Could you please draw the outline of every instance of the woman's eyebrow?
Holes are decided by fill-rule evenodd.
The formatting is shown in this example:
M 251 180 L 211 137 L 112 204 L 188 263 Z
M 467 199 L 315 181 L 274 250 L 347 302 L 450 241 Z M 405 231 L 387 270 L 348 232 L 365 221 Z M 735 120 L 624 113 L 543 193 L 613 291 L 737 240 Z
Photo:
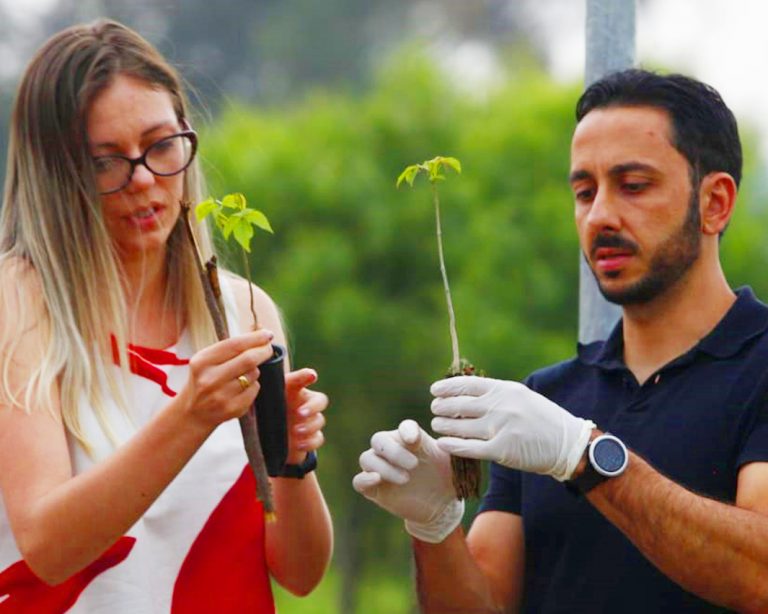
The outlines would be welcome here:
M 142 131 L 140 136 L 143 138 L 158 130 L 166 127 L 175 128 L 174 122 L 164 121 L 153 125 Z M 111 141 L 104 141 L 106 142 L 92 143 L 92 147 L 97 148 L 103 148 L 114 149 L 119 147 L 119 144 Z

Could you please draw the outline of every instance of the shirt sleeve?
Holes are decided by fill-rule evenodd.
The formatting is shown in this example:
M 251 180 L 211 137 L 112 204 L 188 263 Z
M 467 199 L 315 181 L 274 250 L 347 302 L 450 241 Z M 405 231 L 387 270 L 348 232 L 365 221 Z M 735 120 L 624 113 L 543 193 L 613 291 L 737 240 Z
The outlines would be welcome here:
M 490 470 L 489 483 L 478 510 L 478 514 L 487 511 L 501 511 L 521 515 L 522 511 L 522 472 L 492 462 Z M 536 390 L 533 374 L 528 376 L 523 383 L 531 389 Z
M 503 511 L 520 515 L 522 507 L 522 475 L 520 471 L 511 469 L 492 462 L 491 466 L 488 488 L 483 497 L 478 513 L 489 511 Z
M 768 392 L 763 389 L 760 393 L 761 399 L 754 417 L 752 420 L 737 459 L 736 467 L 738 468 L 750 462 L 768 462 Z

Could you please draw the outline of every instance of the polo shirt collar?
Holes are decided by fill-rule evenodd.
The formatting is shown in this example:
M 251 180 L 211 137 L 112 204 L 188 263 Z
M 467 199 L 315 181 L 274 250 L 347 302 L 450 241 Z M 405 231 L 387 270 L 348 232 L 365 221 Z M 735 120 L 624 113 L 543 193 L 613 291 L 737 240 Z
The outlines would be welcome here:
M 597 341 L 587 344 L 578 344 L 577 349 L 578 357 L 581 362 L 589 366 L 594 366 L 606 370 L 625 370 L 626 368 L 623 359 L 623 338 L 622 319 L 619 319 L 608 338 L 604 341 Z
M 768 329 L 768 307 L 756 298 L 750 287 L 746 286 L 736 290 L 737 299 L 726 314 L 710 333 L 688 352 L 668 365 L 686 362 L 685 358 L 692 358 L 696 352 L 702 352 L 718 358 L 726 358 L 734 355 L 751 339 Z M 606 341 L 578 345 L 578 358 L 584 364 L 607 370 L 622 370 L 626 369 L 623 359 L 623 337 L 622 322 L 620 319 Z
M 694 348 L 718 358 L 726 358 L 734 355 L 750 340 L 768 329 L 768 307 L 756 298 L 750 287 L 746 286 L 736 290 L 737 299 L 716 327 Z

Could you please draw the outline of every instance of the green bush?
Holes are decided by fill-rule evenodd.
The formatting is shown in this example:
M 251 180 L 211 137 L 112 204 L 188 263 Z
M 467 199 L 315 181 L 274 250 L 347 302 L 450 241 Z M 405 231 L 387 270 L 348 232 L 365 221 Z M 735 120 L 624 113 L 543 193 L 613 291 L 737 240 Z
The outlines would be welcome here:
M 459 157 L 465 171 L 441 187 L 444 241 L 463 354 L 491 376 L 520 379 L 537 367 L 572 356 L 576 343 L 578 295 L 578 245 L 572 219 L 573 207 L 567 179 L 574 104 L 580 88 L 555 85 L 539 73 L 521 74 L 483 103 L 472 102 L 452 89 L 428 63 L 416 56 L 402 56 L 381 75 L 372 90 L 361 98 L 320 92 L 289 107 L 267 109 L 234 104 L 204 133 L 201 147 L 213 195 L 241 191 L 270 218 L 276 234 L 256 236 L 252 261 L 254 277 L 282 306 L 291 338 L 293 365 L 313 365 L 321 374 L 317 387 L 330 394 L 326 445 L 321 449 L 319 475 L 335 521 L 338 547 L 333 571 L 318 594 L 304 601 L 306 609 L 293 609 L 296 599 L 282 611 L 318 612 L 317 603 L 334 599 L 340 612 L 372 612 L 380 597 L 371 578 L 382 578 L 380 590 L 391 595 L 387 612 L 409 612 L 412 599 L 409 544 L 399 522 L 353 492 L 350 483 L 373 431 L 392 428 L 408 416 L 429 428 L 429 383 L 441 377 L 451 362 L 448 324 L 438 267 L 431 201 L 427 185 L 395 190 L 395 179 L 405 165 L 441 154 Z M 735 283 L 750 280 L 761 295 L 767 292 L 761 264 L 768 261 L 767 244 L 761 238 L 766 210 L 751 203 L 747 184 L 735 219 L 724 240 L 724 259 Z

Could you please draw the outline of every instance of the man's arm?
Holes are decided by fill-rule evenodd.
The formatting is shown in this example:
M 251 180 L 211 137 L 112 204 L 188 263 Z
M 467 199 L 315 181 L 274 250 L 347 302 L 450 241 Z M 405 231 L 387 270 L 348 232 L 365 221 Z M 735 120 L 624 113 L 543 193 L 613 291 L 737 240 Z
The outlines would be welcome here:
M 466 541 L 460 523 L 464 509 L 463 503 L 457 500 L 451 477 L 450 456 L 436 446 L 435 441 L 412 420 L 404 420 L 395 431 L 379 431 L 372 436 L 370 448 L 359 457 L 362 471 L 353 478 L 353 488 L 381 507 L 404 520 L 406 529 L 414 539 L 420 603 L 424 612 L 446 614 L 453 612 L 490 614 L 513 611 L 520 600 L 523 572 L 523 532 L 521 519 L 513 514 L 491 511 L 481 514 L 475 522 Z
M 522 593 L 524 562 L 524 543 L 522 521 L 519 516 L 503 512 L 491 511 L 478 515 L 466 539 L 460 526 L 440 544 L 432 544 L 413 539 L 413 546 L 416 563 L 418 596 L 422 613 L 448 613 L 484 614 L 518 612 Z
M 603 482 L 588 493 L 587 498 L 604 516 L 621 530 L 649 560 L 666 575 L 686 589 L 709 601 L 743 612 L 768 612 L 768 463 L 752 463 L 744 466 L 739 474 L 736 505 L 729 505 L 697 495 L 663 476 L 637 455 L 631 453 L 628 468 L 620 477 Z
M 631 454 L 628 469 L 620 476 L 604 482 L 589 492 L 588 500 L 629 538 L 642 553 L 666 575 L 689 591 L 707 600 L 744 612 L 768 612 L 768 462 L 746 464 L 739 473 L 736 505 L 725 504 L 693 493 L 663 476 L 637 455 Z M 447 452 L 470 458 L 490 460 L 511 468 L 548 475 L 562 481 L 571 479 L 584 464 L 583 453 L 595 425 L 577 417 L 521 384 L 488 378 L 456 377 L 433 384 L 433 430 L 445 436 L 437 440 L 438 447 Z

